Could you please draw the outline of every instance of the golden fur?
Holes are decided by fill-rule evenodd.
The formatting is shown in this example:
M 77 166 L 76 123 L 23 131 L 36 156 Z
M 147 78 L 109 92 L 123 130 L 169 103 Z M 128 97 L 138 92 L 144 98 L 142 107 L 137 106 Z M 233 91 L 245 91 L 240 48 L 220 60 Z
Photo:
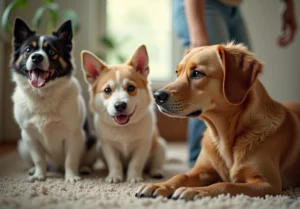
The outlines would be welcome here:
M 231 43 L 226 45 L 219 45 L 196 48 L 189 51 L 184 57 L 177 69 L 178 77 L 174 82 L 161 89 L 169 94 L 168 103 L 163 107 L 168 108 L 168 115 L 175 117 L 185 117 L 194 111 L 200 108 L 202 112 L 198 117 L 206 122 L 207 129 L 202 140 L 202 149 L 192 170 L 184 174 L 179 174 L 165 182 L 154 184 L 144 184 L 137 191 L 137 197 L 149 197 L 162 196 L 190 200 L 206 196 L 216 196 L 220 194 L 229 194 L 233 195 L 244 194 L 251 196 L 278 195 L 284 188 L 300 186 L 300 103 L 294 103 L 286 105 L 278 103 L 271 98 L 257 77 L 262 71 L 262 64 L 242 45 L 236 45 Z M 199 71 L 205 75 L 197 79 L 192 79 L 190 75 L 195 70 Z M 174 102 L 180 102 L 182 107 L 180 110 L 171 108 Z

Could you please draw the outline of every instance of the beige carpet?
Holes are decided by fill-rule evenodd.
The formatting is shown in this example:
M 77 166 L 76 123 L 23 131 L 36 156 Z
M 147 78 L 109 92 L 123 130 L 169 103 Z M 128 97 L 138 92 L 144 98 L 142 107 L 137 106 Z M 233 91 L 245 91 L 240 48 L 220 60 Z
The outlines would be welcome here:
M 26 181 L 27 173 L 23 164 L 16 153 L 13 153 L 4 157 L 0 158 L 0 209 L 13 208 L 44 209 L 52 208 L 55 209 L 67 208 L 74 209 L 111 209 L 118 208 L 131 209 L 136 208 L 141 209 L 145 208 L 180 209 L 185 208 L 189 209 L 204 208 L 232 209 L 243 208 L 263 209 L 266 208 L 270 209 L 281 208 L 296 208 L 300 209 L 300 188 L 296 189 L 292 189 L 284 192 L 284 195 L 274 197 L 268 196 L 265 198 L 252 198 L 242 195 L 235 197 L 230 197 L 227 195 L 222 195 L 216 198 L 205 198 L 193 202 L 177 201 L 169 200 L 161 198 L 153 199 L 136 199 L 134 196 L 135 191 L 139 184 L 130 184 L 126 183 L 116 184 L 106 184 L 103 180 L 107 172 L 103 169 L 99 169 L 91 176 L 86 177 L 83 181 L 72 184 L 63 182 L 63 175 L 51 174 L 45 182 L 37 183 L 29 183 Z M 173 144 L 169 146 L 169 159 L 165 167 L 166 179 L 178 173 L 186 171 L 188 169 L 185 162 L 187 154 L 186 149 L 184 145 Z M 147 182 L 152 182 L 155 180 L 147 178 Z

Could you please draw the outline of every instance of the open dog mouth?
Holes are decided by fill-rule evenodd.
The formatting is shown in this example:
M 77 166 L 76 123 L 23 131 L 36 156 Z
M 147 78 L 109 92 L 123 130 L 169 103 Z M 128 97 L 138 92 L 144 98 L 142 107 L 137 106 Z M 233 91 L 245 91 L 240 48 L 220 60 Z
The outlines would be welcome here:
M 131 117 L 134 113 L 136 108 L 135 108 L 132 113 L 128 115 L 126 114 L 119 114 L 115 116 L 113 116 L 113 117 L 115 121 L 118 125 L 123 125 L 127 124 L 130 120 Z
M 29 70 L 28 73 L 31 85 L 36 88 L 40 88 L 44 86 L 54 74 L 54 70 L 46 71 L 43 70 L 39 68 L 36 68 Z

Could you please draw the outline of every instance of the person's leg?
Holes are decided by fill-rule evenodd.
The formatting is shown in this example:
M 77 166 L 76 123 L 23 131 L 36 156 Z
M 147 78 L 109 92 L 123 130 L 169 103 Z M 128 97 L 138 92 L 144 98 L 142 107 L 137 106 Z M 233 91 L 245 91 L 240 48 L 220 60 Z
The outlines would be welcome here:
M 187 22 L 186 19 L 184 7 L 184 0 L 173 0 L 172 8 L 173 24 L 174 30 L 181 43 L 185 50 L 187 50 L 190 46 L 190 40 Z
M 228 42 L 229 38 L 230 38 L 229 33 L 228 18 L 229 10 L 230 8 L 224 5 L 213 0 L 206 2 L 205 11 L 205 17 L 207 30 L 210 44 L 219 44 Z M 189 119 L 188 126 L 188 133 L 189 155 L 189 160 L 190 166 L 193 166 L 198 156 L 201 149 L 201 145 L 200 142 L 203 136 L 203 133 L 206 128 L 205 124 L 202 120 L 198 119 Z
M 250 37 L 246 23 L 244 20 L 242 12 L 239 8 L 235 8 L 232 14 L 230 22 L 230 31 L 231 39 L 235 41 L 237 43 L 241 43 L 245 44 L 248 48 L 249 50 L 253 50 L 252 47 Z
M 205 8 L 205 16 L 207 31 L 209 36 L 209 40 L 211 44 L 219 44 L 228 42 L 230 38 L 229 33 L 229 29 L 230 11 L 231 7 L 226 6 L 222 4 L 215 0 L 207 0 Z M 206 128 L 205 123 L 198 119 L 189 119 L 188 124 L 188 134 L 189 162 L 191 166 L 193 166 L 198 156 L 201 149 L 200 142 L 203 136 L 203 133 Z M 185 48 L 188 49 L 190 45 L 189 32 L 184 9 L 183 0 L 173 0 L 173 23 L 175 31 L 178 37 Z

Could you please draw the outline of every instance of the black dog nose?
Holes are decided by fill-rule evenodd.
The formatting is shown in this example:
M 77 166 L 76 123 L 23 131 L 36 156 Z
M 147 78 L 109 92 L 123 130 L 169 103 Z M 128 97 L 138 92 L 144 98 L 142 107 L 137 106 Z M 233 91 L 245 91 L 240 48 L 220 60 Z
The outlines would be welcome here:
M 33 63 L 38 64 L 42 62 L 43 60 L 43 56 L 40 54 L 33 54 L 31 58 Z
M 164 104 L 168 99 L 169 95 L 167 92 L 163 91 L 157 91 L 154 93 L 154 97 L 157 104 L 160 105 Z
M 117 112 L 121 113 L 126 109 L 127 105 L 125 102 L 116 102 L 114 105 L 115 108 Z

